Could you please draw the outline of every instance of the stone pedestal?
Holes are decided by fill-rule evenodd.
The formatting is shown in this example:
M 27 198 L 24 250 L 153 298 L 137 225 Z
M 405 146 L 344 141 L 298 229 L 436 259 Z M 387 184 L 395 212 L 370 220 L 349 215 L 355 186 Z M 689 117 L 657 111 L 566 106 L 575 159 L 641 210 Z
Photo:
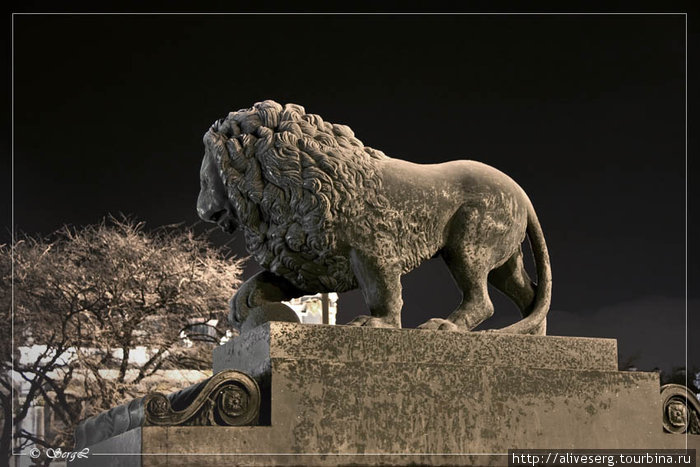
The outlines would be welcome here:
M 546 336 L 526 336 L 491 333 L 457 333 L 403 329 L 380 329 L 271 322 L 259 327 L 214 351 L 214 372 L 232 368 L 246 373 L 257 380 L 262 392 L 261 426 L 239 427 L 142 427 L 93 446 L 91 459 L 123 465 L 507 465 L 507 449 L 557 448 L 561 449 L 684 448 L 686 436 L 664 434 L 657 373 L 618 372 L 616 340 Z M 120 444 L 145 455 L 100 457 L 98 452 L 115 453 Z M 696 436 L 689 436 L 691 449 L 700 445 Z

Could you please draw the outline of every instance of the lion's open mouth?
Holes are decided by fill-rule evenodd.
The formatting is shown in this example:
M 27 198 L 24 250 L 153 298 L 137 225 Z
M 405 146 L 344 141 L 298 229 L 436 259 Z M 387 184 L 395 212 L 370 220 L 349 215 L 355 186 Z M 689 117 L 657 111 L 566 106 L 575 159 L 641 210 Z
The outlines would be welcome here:
M 237 227 L 237 224 L 235 220 L 226 209 L 212 213 L 211 216 L 210 214 L 208 221 L 217 223 L 221 229 L 228 233 L 232 233 L 236 231 Z
M 237 229 L 237 224 L 235 220 L 231 215 L 225 215 L 219 219 L 217 223 L 221 229 L 228 233 L 234 233 Z
M 236 231 L 237 227 L 235 222 L 231 219 L 227 217 L 225 220 L 217 222 L 221 229 L 228 233 L 233 233 Z

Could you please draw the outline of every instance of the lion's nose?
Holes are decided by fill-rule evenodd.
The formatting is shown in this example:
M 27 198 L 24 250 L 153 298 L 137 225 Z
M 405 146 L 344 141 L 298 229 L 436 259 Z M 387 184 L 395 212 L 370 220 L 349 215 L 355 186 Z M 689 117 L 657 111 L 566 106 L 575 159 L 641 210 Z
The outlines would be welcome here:
M 197 212 L 200 218 L 206 221 L 212 222 L 216 222 L 216 220 L 222 216 L 226 209 L 222 202 L 219 201 L 217 196 L 212 196 L 211 192 L 203 188 L 200 192 L 197 201 Z
M 220 219 L 226 214 L 226 209 L 223 209 L 219 206 L 213 204 L 201 203 L 197 207 L 197 211 L 200 218 L 208 222 L 216 223 Z

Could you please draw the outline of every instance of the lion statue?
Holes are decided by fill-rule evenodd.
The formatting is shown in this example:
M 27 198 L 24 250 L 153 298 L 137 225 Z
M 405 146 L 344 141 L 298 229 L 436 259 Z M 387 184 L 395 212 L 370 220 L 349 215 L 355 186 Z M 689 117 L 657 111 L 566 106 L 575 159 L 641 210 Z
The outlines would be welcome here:
M 469 331 L 493 314 L 487 282 L 506 294 L 519 306 L 524 319 L 497 331 L 512 333 L 544 334 L 551 297 L 551 268 L 543 232 L 528 196 L 511 178 L 488 165 L 468 160 L 422 165 L 388 157 L 383 152 L 364 146 L 347 125 L 332 124 L 294 104 L 281 105 L 268 99 L 216 121 L 204 136 L 205 153 L 200 173 L 201 188 L 196 209 L 203 220 L 214 222 L 229 233 L 241 228 L 249 252 L 264 270 L 246 282 L 231 300 L 230 321 L 242 332 L 268 320 L 297 320 L 292 310 L 279 302 L 308 294 L 360 288 L 372 315 L 357 317 L 349 324 L 376 327 L 401 327 L 402 291 L 400 277 L 426 260 L 440 255 L 445 261 L 464 297 L 458 307 L 445 319 L 432 318 L 419 327 L 423 329 Z M 524 268 L 521 244 L 528 234 L 537 270 L 538 284 L 533 284 Z

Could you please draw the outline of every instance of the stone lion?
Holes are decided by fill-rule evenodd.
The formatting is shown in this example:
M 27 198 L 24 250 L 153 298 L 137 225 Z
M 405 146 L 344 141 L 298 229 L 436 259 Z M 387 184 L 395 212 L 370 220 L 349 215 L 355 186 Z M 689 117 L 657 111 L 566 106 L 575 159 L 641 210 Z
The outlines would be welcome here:
M 434 318 L 419 326 L 424 329 L 469 331 L 494 313 L 486 282 L 509 296 L 520 308 L 523 319 L 498 331 L 513 333 L 544 334 L 551 297 L 551 270 L 545 239 L 532 204 L 523 190 L 508 176 L 486 164 L 465 160 L 423 165 L 388 157 L 382 152 L 363 145 L 346 125 L 332 124 L 294 104 L 281 105 L 268 99 L 215 122 L 204 137 L 205 153 L 201 169 L 201 187 L 197 207 L 199 216 L 231 232 L 242 229 L 248 250 L 264 270 L 246 282 L 232 299 L 230 320 L 243 331 L 267 320 L 296 320 L 295 314 L 279 302 L 307 294 L 361 289 L 372 316 L 357 316 L 350 324 L 377 327 L 401 327 L 402 298 L 400 277 L 438 254 L 444 259 L 463 295 L 460 305 L 445 319 Z M 527 233 L 530 240 L 537 270 L 538 284 L 533 284 L 524 268 L 521 247 Z

